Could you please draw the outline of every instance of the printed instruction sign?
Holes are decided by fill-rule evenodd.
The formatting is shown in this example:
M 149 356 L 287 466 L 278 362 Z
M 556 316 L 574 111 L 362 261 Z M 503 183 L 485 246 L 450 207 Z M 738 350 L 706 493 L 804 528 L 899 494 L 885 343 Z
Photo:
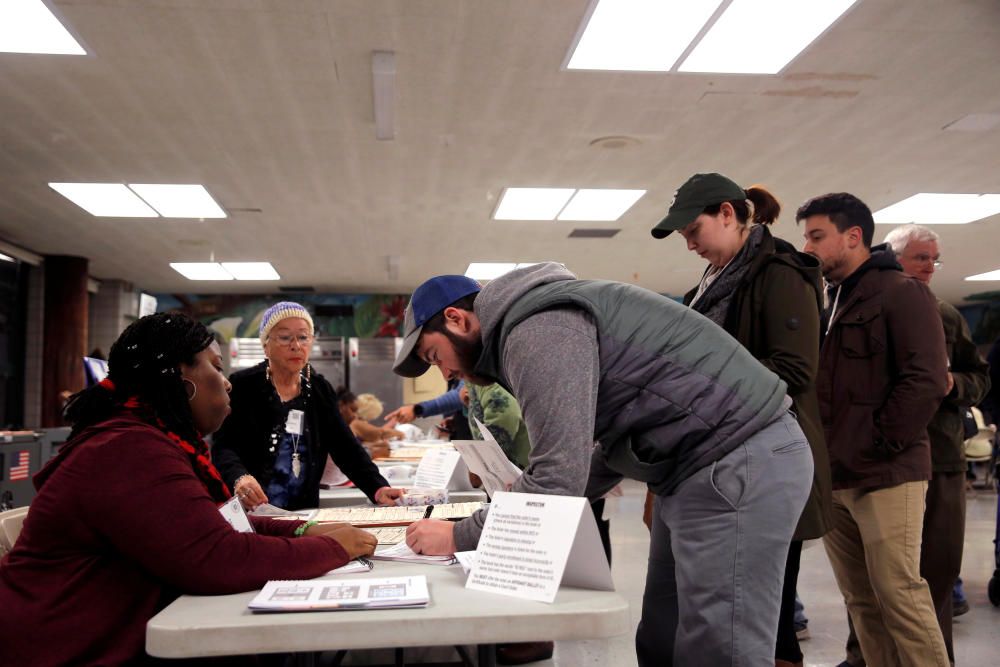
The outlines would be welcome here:
M 481 535 L 471 573 L 466 584 L 467 588 L 498 593 L 520 598 L 549 602 L 554 600 L 560 584 L 598 590 L 614 590 L 610 570 L 591 509 L 586 498 L 550 495 L 498 492 L 494 498 Z
M 453 449 L 436 448 L 427 451 L 421 460 L 415 473 L 413 483 L 413 487 L 433 489 L 466 490 L 471 488 L 468 478 L 468 469 L 461 461 L 461 454 Z

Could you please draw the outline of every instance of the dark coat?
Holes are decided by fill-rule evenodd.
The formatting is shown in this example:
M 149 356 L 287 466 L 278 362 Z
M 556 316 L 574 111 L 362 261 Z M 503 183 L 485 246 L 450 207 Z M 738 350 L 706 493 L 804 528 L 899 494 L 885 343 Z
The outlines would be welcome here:
M 960 472 L 966 470 L 967 465 L 964 450 L 963 414 L 968 407 L 979 404 L 986 394 L 990 386 L 989 367 L 976 348 L 964 318 L 951 304 L 938 300 L 939 312 L 942 318 L 949 361 L 949 368 L 954 380 L 954 386 L 942 402 L 928 426 L 931 445 L 932 467 L 934 472 Z
M 724 325 L 725 330 L 747 348 L 758 361 L 785 381 L 799 423 L 810 445 L 814 461 L 814 478 L 811 491 L 793 538 L 799 540 L 820 538 L 831 526 L 831 482 L 829 460 L 821 424 L 815 384 L 819 360 L 820 314 L 822 306 L 821 272 L 816 258 L 797 251 L 789 242 L 774 238 L 766 227 L 759 249 L 743 279 L 733 294 Z M 685 304 L 695 296 L 693 290 L 685 296 Z
M 888 487 L 907 482 L 931 479 L 931 459 L 927 425 L 946 394 L 947 364 L 944 331 L 935 298 L 923 283 L 902 273 L 891 252 L 874 251 L 870 260 L 855 272 L 860 274 L 851 292 L 839 304 L 821 348 L 817 390 L 829 453 L 834 489 Z
M 266 361 L 254 367 L 236 372 L 231 377 L 231 413 L 213 439 L 212 459 L 230 490 L 241 475 L 252 474 L 265 491 L 273 474 L 277 451 L 270 441 L 276 411 L 280 409 L 280 398 L 267 378 Z M 317 507 L 319 503 L 319 486 L 328 454 L 349 479 L 373 501 L 377 489 L 390 485 L 381 475 L 369 455 L 340 416 L 336 392 L 322 375 L 313 372 L 311 376 L 311 394 L 305 417 L 309 431 L 309 464 L 301 505 L 287 508 Z

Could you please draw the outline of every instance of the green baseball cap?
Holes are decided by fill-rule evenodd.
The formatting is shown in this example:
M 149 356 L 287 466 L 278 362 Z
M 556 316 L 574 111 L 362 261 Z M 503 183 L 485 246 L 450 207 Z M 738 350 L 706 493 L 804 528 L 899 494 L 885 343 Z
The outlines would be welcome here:
M 745 190 L 728 178 L 718 173 L 705 173 L 692 176 L 677 190 L 666 216 L 650 231 L 653 237 L 659 239 L 664 238 L 674 231 L 684 228 L 692 222 L 709 206 L 728 201 L 739 201 L 747 198 Z

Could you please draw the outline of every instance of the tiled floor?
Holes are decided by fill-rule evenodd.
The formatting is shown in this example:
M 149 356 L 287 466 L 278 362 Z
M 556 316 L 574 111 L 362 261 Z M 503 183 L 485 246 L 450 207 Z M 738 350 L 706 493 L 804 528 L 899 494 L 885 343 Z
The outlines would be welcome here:
M 963 577 L 971 611 L 955 620 L 954 632 L 956 664 L 962 667 L 986 667 L 1000 664 L 1000 609 L 993 607 L 986 597 L 986 585 L 994 570 L 993 540 L 996 526 L 997 495 L 989 489 L 969 492 Z M 813 667 L 833 667 L 844 659 L 843 645 L 847 634 L 846 613 L 822 545 L 817 542 L 807 546 L 803 554 L 798 590 L 806 607 L 811 638 L 801 643 L 806 665 Z M 618 590 L 628 599 L 632 609 L 633 628 L 639 621 L 649 535 L 641 521 L 644 486 L 629 483 L 623 497 L 609 500 L 605 516 L 611 519 L 613 546 L 613 572 Z M 636 664 L 631 635 L 606 641 L 558 642 L 553 660 L 536 663 L 539 667 L 557 666 L 602 665 L 627 666 Z

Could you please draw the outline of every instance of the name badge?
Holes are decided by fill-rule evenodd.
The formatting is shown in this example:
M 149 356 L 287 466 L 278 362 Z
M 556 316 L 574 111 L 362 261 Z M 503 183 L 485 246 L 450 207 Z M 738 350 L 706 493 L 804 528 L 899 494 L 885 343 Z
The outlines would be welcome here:
M 255 531 L 244 509 L 237 496 L 233 496 L 230 500 L 222 504 L 219 508 L 219 512 L 223 517 L 237 532 L 250 533 L 254 533 Z
M 301 410 L 291 409 L 288 414 L 285 426 L 285 430 L 287 434 L 296 435 L 302 435 L 302 422 L 304 413 Z

